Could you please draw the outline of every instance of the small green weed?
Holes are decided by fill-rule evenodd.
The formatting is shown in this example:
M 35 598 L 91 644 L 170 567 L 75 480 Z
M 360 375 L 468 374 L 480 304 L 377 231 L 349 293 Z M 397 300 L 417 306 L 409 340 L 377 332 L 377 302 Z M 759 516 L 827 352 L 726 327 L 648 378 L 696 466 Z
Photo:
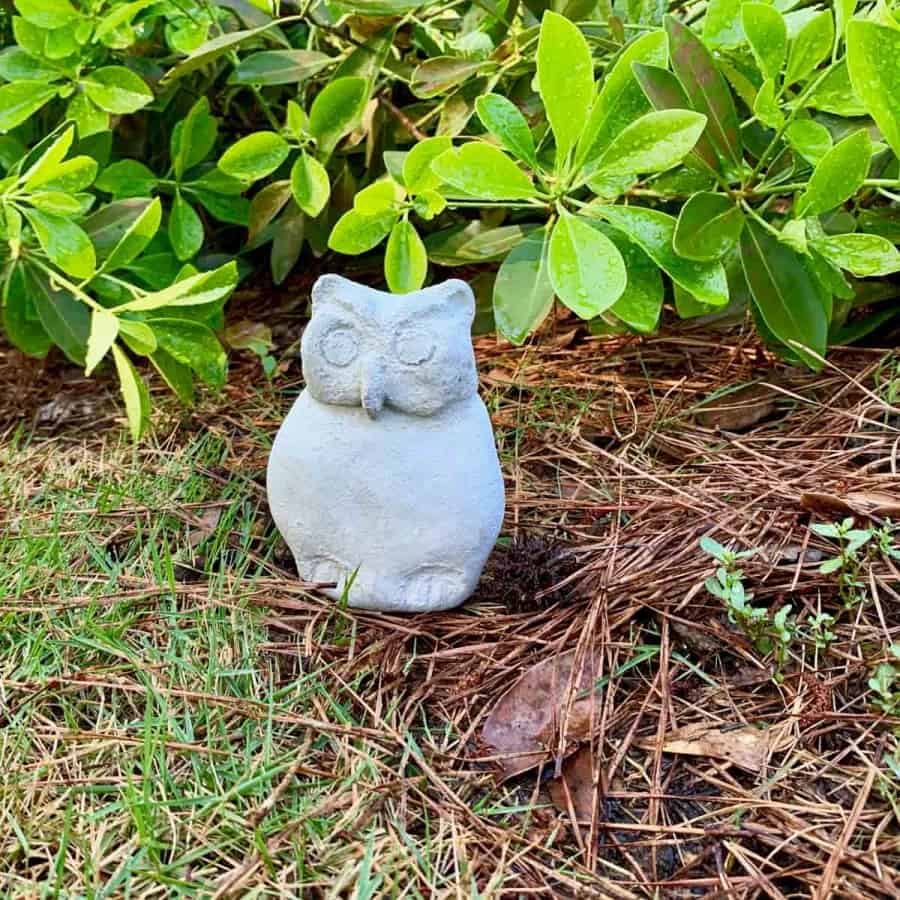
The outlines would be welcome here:
M 888 654 L 894 659 L 878 666 L 867 683 L 874 695 L 872 704 L 887 715 L 900 715 L 900 644 L 893 644 L 888 647 Z
M 838 541 L 838 554 L 822 562 L 819 571 L 824 574 L 838 573 L 839 595 L 846 609 L 851 610 L 866 602 L 868 594 L 865 582 L 861 576 L 866 565 L 879 555 L 887 558 L 900 559 L 900 547 L 895 545 L 894 538 L 897 528 L 888 520 L 881 528 L 854 528 L 855 521 L 853 517 L 847 517 L 839 523 L 818 523 L 810 526 L 814 533 Z
M 792 607 L 788 604 L 782 607 L 772 616 L 766 607 L 755 607 L 750 604 L 754 595 L 746 590 L 743 583 L 743 571 L 736 566 L 739 560 L 752 557 L 757 551 L 751 550 L 737 552 L 729 550 L 708 536 L 704 536 L 700 542 L 701 548 L 719 563 L 715 575 L 706 580 L 705 585 L 708 591 L 725 603 L 729 621 L 738 626 L 744 633 L 758 652 L 764 655 L 773 654 L 775 667 L 774 676 L 777 682 L 782 680 L 782 671 L 787 659 L 789 648 L 797 629 L 795 618 L 790 616 Z

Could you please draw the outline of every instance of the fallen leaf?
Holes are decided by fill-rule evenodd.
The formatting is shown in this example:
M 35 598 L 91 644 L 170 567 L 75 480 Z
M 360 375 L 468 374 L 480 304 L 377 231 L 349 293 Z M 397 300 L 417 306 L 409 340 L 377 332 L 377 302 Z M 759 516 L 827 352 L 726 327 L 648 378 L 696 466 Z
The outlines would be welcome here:
M 569 799 L 571 799 L 571 809 L 578 823 L 590 823 L 592 816 L 594 797 L 593 770 L 594 766 L 594 756 L 591 746 L 586 746 L 564 761 L 560 778 L 553 778 L 548 785 L 549 794 L 554 805 L 564 813 L 570 815 Z
M 849 492 L 838 496 L 826 493 L 810 492 L 801 495 L 800 502 L 804 508 L 818 513 L 826 517 L 861 516 L 895 517 L 900 515 L 900 500 L 896 495 L 885 492 L 872 491 L 868 492 Z
M 565 348 L 571 345 L 575 339 L 578 333 L 578 328 L 575 328 L 554 334 L 550 342 L 555 347 L 561 349 Z
M 188 540 L 191 547 L 196 549 L 200 544 L 214 533 L 219 523 L 223 511 L 222 507 L 215 507 L 205 511 L 201 516 L 191 515 L 187 517 L 191 525 L 188 536 Z
M 224 333 L 225 340 L 232 349 L 250 349 L 256 352 L 264 352 L 273 346 L 272 332 L 269 327 L 261 323 L 244 319 L 228 326 Z
M 752 726 L 724 727 L 714 727 L 702 722 L 671 731 L 665 736 L 661 749 L 665 752 L 684 755 L 705 756 L 724 760 L 745 770 L 756 773 L 763 768 L 770 754 L 787 748 L 794 739 L 784 725 L 762 728 Z M 643 749 L 656 749 L 656 740 L 651 737 L 634 742 Z
M 578 740 L 588 736 L 593 712 L 596 717 L 600 691 L 592 689 L 598 669 L 595 658 L 587 657 L 574 675 L 574 698 L 562 724 L 563 708 L 573 675 L 576 654 L 574 650 L 542 662 L 528 670 L 499 700 L 489 715 L 482 729 L 482 739 L 501 758 L 498 762 L 503 780 L 530 769 L 549 759 L 556 747 L 558 731 L 563 731 L 567 739 Z
M 705 427 L 735 432 L 747 430 L 775 413 L 777 408 L 776 401 L 778 394 L 769 387 L 759 384 L 752 384 L 724 395 L 719 394 L 696 412 L 696 418 L 699 424 Z
M 108 405 L 108 398 L 100 393 L 83 396 L 72 394 L 59 393 L 55 398 L 39 407 L 36 414 L 35 425 L 44 428 L 50 428 L 80 422 L 96 421 L 100 418 L 104 407 Z

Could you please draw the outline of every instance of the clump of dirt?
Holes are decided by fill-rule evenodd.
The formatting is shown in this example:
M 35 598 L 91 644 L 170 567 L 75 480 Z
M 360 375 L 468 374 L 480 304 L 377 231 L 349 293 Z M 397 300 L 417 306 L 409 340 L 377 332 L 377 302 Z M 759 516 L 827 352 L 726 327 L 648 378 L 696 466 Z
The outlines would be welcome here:
M 479 601 L 498 603 L 517 613 L 541 609 L 557 603 L 570 602 L 574 599 L 571 588 L 560 584 L 579 569 L 572 549 L 569 545 L 554 538 L 535 534 L 527 534 L 513 539 L 508 545 L 496 547 L 485 568 L 476 596 Z

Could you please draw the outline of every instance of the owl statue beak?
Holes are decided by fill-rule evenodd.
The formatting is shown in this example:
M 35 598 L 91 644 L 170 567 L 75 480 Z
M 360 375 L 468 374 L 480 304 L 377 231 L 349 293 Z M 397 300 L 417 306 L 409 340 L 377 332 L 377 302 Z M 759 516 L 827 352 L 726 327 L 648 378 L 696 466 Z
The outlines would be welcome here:
M 361 404 L 370 419 L 376 419 L 384 406 L 386 392 L 385 387 L 385 380 L 383 367 L 377 362 L 373 362 L 365 369 L 361 387 Z

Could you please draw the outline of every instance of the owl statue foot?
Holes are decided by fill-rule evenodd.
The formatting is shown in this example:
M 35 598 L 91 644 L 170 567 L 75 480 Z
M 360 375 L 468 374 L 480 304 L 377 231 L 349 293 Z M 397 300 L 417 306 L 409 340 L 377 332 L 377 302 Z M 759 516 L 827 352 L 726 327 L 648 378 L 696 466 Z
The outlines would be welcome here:
M 319 559 L 296 560 L 298 573 L 304 581 L 321 585 L 335 585 L 322 590 L 336 601 L 346 594 L 349 606 L 383 611 L 416 613 L 450 609 L 462 604 L 472 592 L 473 586 L 463 571 L 442 566 L 426 564 L 405 575 L 382 574 L 363 571 L 362 567 L 354 568 L 336 561 Z
M 336 585 L 324 592 L 337 599 L 345 595 L 350 606 L 392 612 L 439 611 L 460 605 L 473 592 L 500 529 L 504 510 L 503 483 L 487 412 L 477 393 L 477 380 L 470 336 L 475 301 L 469 287 L 458 279 L 405 295 L 389 295 L 329 274 L 319 279 L 313 290 L 313 315 L 301 342 L 305 386 L 276 436 L 268 463 L 267 488 L 273 518 L 295 556 L 300 577 L 309 582 Z

